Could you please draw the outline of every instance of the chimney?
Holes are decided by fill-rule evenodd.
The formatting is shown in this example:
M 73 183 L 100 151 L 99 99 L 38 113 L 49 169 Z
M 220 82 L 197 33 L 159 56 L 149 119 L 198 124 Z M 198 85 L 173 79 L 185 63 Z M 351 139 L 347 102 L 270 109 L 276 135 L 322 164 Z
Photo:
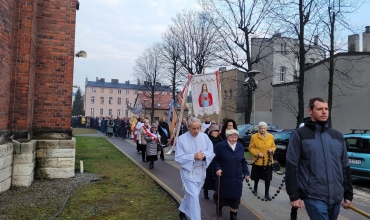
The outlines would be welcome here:
M 358 52 L 359 50 L 359 34 L 352 34 L 354 35 L 349 35 L 348 38 L 348 52 Z
M 365 32 L 363 32 L 363 39 L 362 37 L 363 45 L 363 52 L 370 52 L 370 26 L 366 26 L 365 28 Z
M 117 79 L 111 79 L 111 83 L 118 84 L 119 82 L 119 80 Z
M 314 37 L 314 45 L 318 45 L 318 37 L 320 36 L 316 35 Z
M 140 85 L 140 79 L 138 79 L 137 82 L 138 85 Z
M 97 76 L 96 78 L 96 82 L 100 81 L 99 80 Z
M 101 82 L 105 83 L 105 78 L 101 78 L 100 81 Z

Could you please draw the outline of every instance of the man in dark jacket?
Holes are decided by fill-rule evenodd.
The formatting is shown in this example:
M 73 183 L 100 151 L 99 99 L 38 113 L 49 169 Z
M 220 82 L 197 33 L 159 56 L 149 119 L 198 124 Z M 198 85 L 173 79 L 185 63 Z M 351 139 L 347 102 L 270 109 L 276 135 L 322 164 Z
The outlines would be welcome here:
M 328 127 L 327 121 L 329 114 L 327 102 L 321 98 L 317 97 L 310 99 L 309 103 L 308 112 L 311 117 L 304 120 L 304 126 L 296 130 L 292 135 L 290 139 L 287 152 L 286 173 L 286 187 L 292 206 L 298 208 L 303 208 L 302 199 L 310 219 L 337 219 L 340 211 L 340 204 L 347 210 L 353 198 L 352 180 L 345 142 L 341 133 L 333 129 Z
M 184 118 L 183 117 L 180 128 L 179 136 L 187 132 L 188 131 L 186 119 Z

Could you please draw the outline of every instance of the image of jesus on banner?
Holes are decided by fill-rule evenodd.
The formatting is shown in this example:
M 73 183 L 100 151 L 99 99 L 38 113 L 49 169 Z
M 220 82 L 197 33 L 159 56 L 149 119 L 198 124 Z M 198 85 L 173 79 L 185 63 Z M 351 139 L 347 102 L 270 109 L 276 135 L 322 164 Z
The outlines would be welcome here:
M 202 90 L 199 96 L 198 101 L 200 107 L 208 107 L 212 106 L 213 102 L 212 94 L 209 91 L 208 93 L 208 89 L 207 84 L 203 84 L 202 86 Z

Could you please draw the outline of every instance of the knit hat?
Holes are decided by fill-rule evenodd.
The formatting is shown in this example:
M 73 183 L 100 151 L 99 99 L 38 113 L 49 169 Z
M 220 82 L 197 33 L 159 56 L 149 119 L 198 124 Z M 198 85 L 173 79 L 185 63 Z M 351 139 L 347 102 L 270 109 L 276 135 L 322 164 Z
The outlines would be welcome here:
M 229 136 L 235 134 L 239 135 L 239 132 L 238 131 L 234 129 L 229 129 L 231 130 L 226 130 L 226 133 L 225 134 L 227 138 Z
M 219 131 L 219 126 L 214 124 L 215 125 L 210 125 L 208 131 L 209 129 L 209 133 L 213 131 Z

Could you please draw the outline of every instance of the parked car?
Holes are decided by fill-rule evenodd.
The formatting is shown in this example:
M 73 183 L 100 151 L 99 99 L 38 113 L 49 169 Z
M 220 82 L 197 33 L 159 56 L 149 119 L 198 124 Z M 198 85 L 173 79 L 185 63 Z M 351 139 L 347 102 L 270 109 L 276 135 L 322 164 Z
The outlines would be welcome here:
M 246 124 L 242 124 L 244 125 L 240 125 L 237 127 L 239 134 L 238 143 L 239 141 L 242 145 L 243 144 L 245 151 L 248 151 L 248 149 L 250 141 L 251 135 L 257 132 L 258 132 L 258 125 Z M 276 133 L 279 130 L 274 128 L 277 126 L 269 125 L 267 127 L 267 132 L 271 133 L 272 134 Z
M 296 130 L 294 129 L 282 129 L 284 130 L 275 133 L 274 135 L 274 139 L 276 147 L 276 152 L 275 150 L 274 157 L 281 163 L 285 163 L 286 159 L 286 155 L 289 142 L 291 134 Z
M 354 178 L 358 178 L 370 180 L 370 133 L 370 129 L 351 129 L 352 132 L 344 135 L 345 142 L 346 142 L 348 158 L 350 164 L 351 170 L 351 174 Z

